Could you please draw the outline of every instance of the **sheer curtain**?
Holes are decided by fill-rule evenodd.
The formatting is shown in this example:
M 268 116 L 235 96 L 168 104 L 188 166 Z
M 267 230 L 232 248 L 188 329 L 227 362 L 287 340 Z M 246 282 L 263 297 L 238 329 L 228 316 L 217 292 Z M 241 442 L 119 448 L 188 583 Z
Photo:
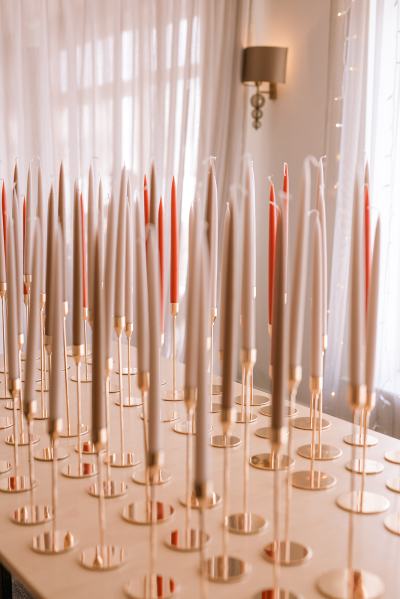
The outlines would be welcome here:
M 43 168 L 45 184 L 56 181 L 59 162 L 64 159 L 70 192 L 75 177 L 80 178 L 83 191 L 87 194 L 87 175 L 89 164 L 93 162 L 97 179 L 101 175 L 107 193 L 117 186 L 121 166 L 125 162 L 137 194 L 142 198 L 144 173 L 149 171 L 151 160 L 156 164 L 158 194 L 163 197 L 168 231 L 170 186 L 173 174 L 176 180 L 181 214 L 181 234 L 180 293 L 185 289 L 188 211 L 197 187 L 201 194 L 208 155 L 216 155 L 216 171 L 221 204 L 231 182 L 238 181 L 243 142 L 244 106 L 244 91 L 240 81 L 240 63 L 242 40 L 247 28 L 248 0 L 147 0 L 0 0 L 0 177 L 4 178 L 10 191 L 13 163 L 18 158 L 21 180 L 20 185 L 24 190 L 27 167 L 31 160 L 35 176 L 38 159 Z M 168 275 L 169 244 L 166 236 L 166 271 Z M 169 336 L 166 329 L 166 351 Z

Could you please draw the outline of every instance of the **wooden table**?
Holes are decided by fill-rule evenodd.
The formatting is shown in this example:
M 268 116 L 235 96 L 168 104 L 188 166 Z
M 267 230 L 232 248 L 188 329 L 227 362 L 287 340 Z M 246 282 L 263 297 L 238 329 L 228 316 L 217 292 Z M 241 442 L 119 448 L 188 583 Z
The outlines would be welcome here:
M 69 553 L 56 556 L 40 556 L 31 550 L 32 537 L 44 527 L 24 527 L 13 524 L 9 517 L 11 510 L 29 500 L 29 494 L 0 494 L 0 562 L 35 596 L 51 599 L 122 598 L 124 584 L 147 567 L 149 527 L 131 525 L 122 519 L 121 510 L 128 502 L 144 498 L 144 488 L 130 481 L 133 469 L 112 469 L 113 478 L 128 480 L 128 495 L 106 502 L 108 541 L 124 546 L 127 552 L 127 564 L 119 570 L 104 573 L 87 571 L 79 565 L 80 550 L 98 541 L 97 500 L 89 496 L 86 490 L 93 479 L 75 480 L 59 477 L 59 526 L 70 529 L 79 539 L 79 546 Z M 351 448 L 341 441 L 352 427 L 346 422 L 329 416 L 333 427 L 323 432 L 323 440 L 341 447 L 344 455 L 335 461 L 322 463 L 319 467 L 337 477 L 337 485 L 330 490 L 318 492 L 293 490 L 292 538 L 312 548 L 312 558 L 301 566 L 285 568 L 281 571 L 282 587 L 298 592 L 305 599 L 312 599 L 320 596 L 315 587 L 317 577 L 328 570 L 345 566 L 349 516 L 335 505 L 336 496 L 349 490 L 350 476 L 344 467 L 350 456 Z M 172 482 L 158 488 L 158 497 L 172 504 L 176 510 L 172 519 L 158 526 L 158 570 L 172 574 L 180 585 L 180 598 L 200 599 L 200 590 L 198 573 L 199 559 L 198 553 L 182 554 L 170 550 L 163 544 L 168 531 L 184 522 L 184 509 L 179 502 L 184 493 L 184 457 L 186 437 L 172 431 L 172 424 L 163 424 L 166 453 L 166 465 L 173 474 Z M 250 572 L 239 582 L 231 585 L 209 584 L 209 597 L 218 599 L 251 597 L 258 591 L 272 584 L 272 566 L 262 556 L 262 547 L 272 539 L 272 473 L 250 468 L 251 510 L 266 517 L 270 525 L 263 533 L 252 537 L 229 534 L 230 554 L 243 557 L 250 565 Z M 362 567 L 379 575 L 385 582 L 387 599 L 400 598 L 400 538 L 388 532 L 383 525 L 384 514 L 374 516 L 355 516 L 355 567 Z M 367 477 L 367 489 L 386 495 L 391 501 L 390 511 L 400 510 L 399 497 L 385 488 L 385 480 L 400 474 L 399 467 L 384 461 L 384 453 L 390 449 L 400 449 L 400 442 L 375 432 L 379 444 L 369 449 L 367 456 L 384 462 L 384 473 Z M 232 451 L 231 490 L 231 511 L 241 511 L 242 504 L 243 443 Z M 135 450 L 143 457 L 142 423 L 139 417 L 139 408 L 125 409 L 126 421 L 127 448 Z M 222 506 L 207 512 L 207 528 L 212 537 L 206 553 L 210 555 L 220 551 Z M 50 463 L 35 463 L 39 483 L 36 493 L 37 502 L 50 502 Z M 253 435 L 256 429 L 269 423 L 269 419 L 259 415 L 257 421 L 250 425 L 251 454 L 269 450 L 269 442 Z M 211 448 L 214 487 L 220 493 L 222 486 L 222 449 Z M 119 408 L 112 405 L 112 427 L 113 449 L 118 449 Z M 90 423 L 90 385 L 82 384 L 84 421 Z M 0 459 L 12 456 L 12 449 L 3 442 L 9 430 L 0 432 Z M 310 432 L 294 430 L 294 444 L 296 448 L 310 440 Z M 45 422 L 35 422 L 35 431 L 41 435 L 41 445 L 48 445 Z M 169 385 L 173 376 L 170 361 L 162 361 L 162 375 Z M 297 457 L 294 470 L 310 467 L 308 461 Z M 72 413 L 75 418 L 75 385 L 70 383 Z M 77 440 L 60 442 L 71 447 L 69 462 L 77 458 L 72 448 Z M 21 460 L 27 473 L 27 448 L 20 448 Z M 218 413 L 212 416 L 213 432 L 219 431 Z M 233 430 L 243 438 L 243 425 L 235 424 Z M 197 526 L 197 512 L 192 512 L 192 521 Z M 181 401 L 177 408 L 183 417 L 184 407 Z M 171 409 L 171 402 L 163 402 L 163 409 Z M 184 370 L 179 366 L 178 370 L 180 381 Z M 12 413 L 4 411 L 0 402 L 1 414 Z M 123 379 L 127 390 L 127 377 Z M 117 396 L 111 397 L 113 405 Z

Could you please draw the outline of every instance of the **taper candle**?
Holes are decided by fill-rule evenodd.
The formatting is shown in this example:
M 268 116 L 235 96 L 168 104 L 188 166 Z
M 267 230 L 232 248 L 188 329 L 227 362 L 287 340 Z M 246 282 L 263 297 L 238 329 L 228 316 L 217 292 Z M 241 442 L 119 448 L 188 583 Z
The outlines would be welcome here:
M 188 267 L 187 282 L 187 310 L 185 340 L 185 391 L 196 389 L 198 364 L 198 345 L 197 341 L 198 331 L 199 303 L 199 270 L 200 248 L 200 237 L 199 204 L 197 199 L 191 206 L 190 225 L 190 237 Z
M 164 294 L 164 212 L 162 198 L 160 198 L 158 212 L 158 236 L 159 258 L 160 284 L 160 317 L 161 335 L 161 339 L 163 339 L 164 333 L 164 313 L 165 309 L 164 302 L 165 295 Z
M 83 263 L 82 256 L 82 228 L 80 202 L 78 183 L 75 181 L 74 190 L 74 207 L 73 230 L 73 321 L 72 342 L 74 355 L 80 355 L 84 342 L 83 317 L 83 313 L 82 309 L 83 303 L 83 282 L 82 267 Z
M 16 299 L 17 305 L 18 323 L 17 327 L 18 331 L 18 336 L 23 336 L 23 266 L 22 243 L 22 225 L 18 199 L 14 189 L 13 200 L 13 211 L 14 215 L 13 220 L 15 249 L 16 271 Z
M 250 225 L 252 244 L 253 244 L 252 253 L 253 257 L 252 264 L 252 270 L 251 274 L 252 278 L 252 285 L 253 297 L 256 298 L 256 210 L 255 187 L 254 168 L 253 161 L 249 159 L 247 174 L 246 187 L 246 191 L 248 191 L 250 198 L 250 219 L 251 227 Z
M 133 235 L 132 208 L 128 191 L 128 200 L 126 203 L 126 267 L 125 290 L 125 314 L 126 324 L 133 325 Z M 129 179 L 128 181 L 128 190 L 129 188 Z
M 104 276 L 104 217 L 104 207 L 103 186 L 101 178 L 99 181 L 98 206 L 98 226 L 97 228 L 98 232 L 99 248 L 101 272 L 101 280 L 103 286 Z
M 143 197 L 144 205 L 144 222 L 146 227 L 149 223 L 150 219 L 149 194 L 147 179 L 145 174 L 144 176 L 144 193 Z
M 24 392 L 24 412 L 26 417 L 33 416 L 36 411 L 36 386 L 37 364 L 36 359 L 40 349 L 40 322 L 41 300 L 40 296 L 41 290 L 42 253 L 41 230 L 39 221 L 36 218 L 33 234 L 32 273 L 32 283 L 30 293 L 30 315 L 28 325 L 27 340 L 26 363 L 26 368 Z
M 4 250 L 6 253 L 7 241 L 7 225 L 8 221 L 7 210 L 7 205 L 6 190 L 4 181 L 3 179 L 2 188 L 2 205 L 3 225 L 3 229 L 2 229 L 4 245 Z
M 285 401 L 288 395 L 288 368 L 287 335 L 288 331 L 287 322 L 287 305 L 285 299 L 285 262 L 286 258 L 285 251 L 286 246 L 285 241 L 285 234 L 286 230 L 282 215 L 278 211 L 277 216 L 276 261 L 274 280 L 273 315 L 273 323 L 272 334 L 273 340 L 272 349 L 274 353 L 273 358 L 273 364 L 272 409 L 271 426 L 272 432 L 271 441 L 273 446 L 281 444 L 283 436 L 284 424 L 284 415 Z
M 149 222 L 154 225 L 157 226 L 158 207 L 157 196 L 156 181 L 155 166 L 153 162 L 151 168 L 150 191 L 150 201 Z
M 24 294 L 26 293 L 25 280 L 25 263 L 26 231 L 26 198 L 24 195 L 23 199 L 22 208 L 22 255 L 23 277 L 23 284 Z
M 68 293 L 67 270 L 67 227 L 68 229 L 67 220 L 66 201 L 65 180 L 64 167 L 63 162 L 61 162 L 59 176 L 58 205 L 58 219 L 61 225 L 62 243 L 63 250 L 62 253 L 63 285 L 63 302 L 67 302 Z
M 371 255 L 370 232 L 370 209 L 369 186 L 369 169 L 368 162 L 366 162 L 364 176 L 364 233 L 365 255 L 365 303 L 366 311 L 368 311 L 368 305 L 369 291 L 371 267 Z
M 289 358 L 290 372 L 290 378 L 298 382 L 301 377 L 302 356 L 307 280 L 308 256 L 309 224 L 310 196 L 310 166 L 307 158 L 303 164 L 302 174 L 301 191 L 299 203 L 298 223 L 296 235 L 296 244 L 294 258 L 290 320 L 290 354 Z
M 99 232 L 95 240 L 94 273 L 94 293 L 93 316 L 93 372 L 92 395 L 92 441 L 95 446 L 103 445 L 106 441 L 106 418 L 105 377 L 106 357 L 105 353 L 104 298 L 104 291 L 102 287 L 102 269 L 100 251 Z
M 231 422 L 234 390 L 234 382 L 236 373 L 237 359 L 238 333 L 239 311 L 239 302 L 238 298 L 239 290 L 239 274 L 237 257 L 238 247 L 238 219 L 237 208 L 235 200 L 231 200 L 230 206 L 229 231 L 226 260 L 226 273 L 224 277 L 224 281 L 225 287 L 224 296 L 226 303 L 224 307 L 223 334 L 223 345 L 224 349 L 223 360 L 222 401 L 222 422 Z
M 375 391 L 376 363 L 377 330 L 378 324 L 379 294 L 380 259 L 381 235 L 380 231 L 381 227 L 379 217 L 376 226 L 372 260 L 371 281 L 369 292 L 367 320 L 366 362 L 367 405 L 371 408 L 373 407 L 373 399 Z
M 322 292 L 323 310 L 322 308 L 323 326 L 322 332 L 323 338 L 323 350 L 327 350 L 328 328 L 328 277 L 327 254 L 327 244 L 326 221 L 325 190 L 323 162 L 323 158 L 320 158 L 319 163 L 319 170 L 317 196 L 317 207 L 319 215 L 321 230 L 322 256 L 322 269 L 323 285 Z
M 25 226 L 25 232 L 24 255 L 24 269 L 23 271 L 24 277 L 28 277 L 32 276 L 32 228 L 34 224 L 33 216 L 32 203 L 33 202 L 32 191 L 31 169 L 29 166 L 27 180 L 26 206 L 25 219 L 26 217 Z
M 106 314 L 106 357 L 109 362 L 112 358 L 112 334 L 114 322 L 114 306 L 115 284 L 116 252 L 116 208 L 113 196 L 111 196 L 108 209 L 107 226 L 106 252 L 105 259 L 105 271 L 104 278 L 106 294 L 105 300 Z
M 17 196 L 19 199 L 19 183 L 18 164 L 16 160 L 14 167 L 13 176 L 13 189 L 17 190 L 16 191 Z
M 54 305 L 52 295 L 53 259 L 54 259 L 55 243 L 54 244 L 55 236 L 55 201 L 53 187 L 52 185 L 50 189 L 48 208 L 47 233 L 46 276 L 46 299 L 45 322 L 45 335 L 46 339 L 45 341 L 46 345 L 51 345 L 52 329 L 52 310 Z
M 136 264 L 135 275 L 136 284 L 135 288 L 137 333 L 137 350 L 138 372 L 141 374 L 149 372 L 149 324 L 147 278 L 146 255 L 146 250 L 144 228 L 144 221 L 139 202 L 135 201 L 135 230 Z
M 230 204 L 226 203 L 223 225 L 222 250 L 220 284 L 220 298 L 219 315 L 220 329 L 219 346 L 220 356 L 223 357 L 224 347 L 224 336 L 223 331 L 226 307 L 227 307 L 226 290 L 227 267 L 228 263 L 229 241 L 230 221 L 231 215 Z
M 276 242 L 276 210 L 275 191 L 273 182 L 270 180 L 269 197 L 269 225 L 268 248 L 268 323 L 270 327 L 272 326 L 273 304 L 273 292 L 274 274 L 275 264 Z
M 174 178 L 173 176 L 171 188 L 171 244 L 170 267 L 170 303 L 175 304 L 179 303 L 179 231 L 177 209 L 176 187 Z
M 90 164 L 88 179 L 88 221 L 87 244 L 87 261 L 88 283 L 88 302 L 89 320 L 92 321 L 92 314 L 94 298 L 94 262 L 95 242 L 97 227 L 97 212 L 95 199 L 93 166 Z
M 47 216 L 47 207 L 43 191 L 42 174 L 41 169 L 39 164 L 38 171 L 38 187 L 37 191 L 38 195 L 37 204 L 37 211 L 36 213 L 40 223 L 41 236 L 40 234 L 41 242 L 41 254 L 42 258 L 41 261 L 41 293 L 45 295 L 46 289 L 46 264 L 45 260 L 46 252 L 46 238 Z
M 18 342 L 17 344 L 18 332 L 17 285 L 16 270 L 16 261 L 14 237 L 14 227 L 11 217 L 9 221 L 7 240 L 7 281 L 8 289 L 7 294 L 8 298 L 7 321 L 7 344 L 8 374 L 9 390 L 12 391 L 13 387 L 13 382 L 20 378 L 19 377 Z
M 321 379 L 323 372 L 323 364 L 322 360 L 323 346 L 323 339 L 322 335 L 323 327 L 323 309 L 324 305 L 323 298 L 323 264 L 322 235 L 319 214 L 312 214 L 312 238 L 313 242 L 312 261 L 312 283 L 311 287 L 312 291 L 311 330 L 311 354 L 310 377 L 314 379 Z
M 62 408 L 64 401 L 65 386 L 64 385 L 64 360 L 63 327 L 64 312 L 63 305 L 64 300 L 63 285 L 63 243 L 61 226 L 57 223 L 54 233 L 54 261 L 51 276 L 52 277 L 51 284 L 51 301 L 54 305 L 51 311 L 52 323 L 52 360 L 50 376 L 49 403 L 49 410 L 48 431 L 51 437 L 59 433 L 62 429 Z
M 350 384 L 353 390 L 365 384 L 363 351 L 364 343 L 365 315 L 365 300 L 364 289 L 362 283 L 362 273 L 363 269 L 361 255 L 361 234 L 359 185 L 356 175 L 354 193 L 352 232 L 352 238 L 350 280 L 351 299 L 350 322 Z
M 148 400 L 148 416 L 149 446 L 148 465 L 152 465 L 156 463 L 160 464 L 161 439 L 160 404 L 160 304 L 159 273 L 156 229 L 153 224 L 150 224 L 148 229 L 147 250 L 147 278 L 149 313 L 150 362 L 150 384 Z
M 208 343 L 210 323 L 210 304 L 209 300 L 210 292 L 209 284 L 208 259 L 206 245 L 207 242 L 205 238 L 200 248 L 199 271 L 199 288 L 200 302 L 198 320 L 199 321 L 197 342 L 198 348 L 197 390 L 196 419 L 195 475 L 195 487 L 200 490 L 204 490 L 210 479 L 209 450 L 209 430 L 210 426 L 209 395 L 210 391 L 209 368 Z
M 82 285 L 83 294 L 82 295 L 83 308 L 85 311 L 88 307 L 87 285 L 86 246 L 85 221 L 85 215 L 84 208 L 83 195 L 84 194 L 80 193 L 80 200 L 81 222 L 81 229 L 82 237 L 81 241 L 82 249 L 82 276 L 83 280 Z
M 6 272 L 5 246 L 1 239 L 1 235 L 4 229 L 3 223 L 4 215 L 3 211 L 0 211 L 0 286 L 4 292 L 7 281 Z
M 284 285 L 285 301 L 287 298 L 287 287 L 288 265 L 288 252 L 289 230 L 289 177 L 288 166 L 286 162 L 284 163 L 283 178 L 283 200 L 282 204 L 283 208 L 282 214 L 284 226 L 284 243 L 286 244 L 284 248 L 285 257 L 284 270 Z
M 254 291 L 255 287 L 254 272 L 255 255 L 254 236 L 255 235 L 253 217 L 254 208 L 253 204 L 254 200 L 254 195 L 251 188 L 252 167 L 249 162 L 246 172 L 246 191 L 243 206 L 243 270 L 242 268 L 243 276 L 241 290 L 241 297 L 242 349 L 247 352 L 255 349 L 255 306 Z
M 126 263 L 126 178 L 126 170 L 124 165 L 121 175 L 118 220 L 118 225 L 117 248 L 115 274 L 115 301 L 114 318 L 121 318 L 125 317 L 125 285 Z
M 216 179 L 212 162 L 210 161 L 208 173 L 207 192 L 206 217 L 207 223 L 207 235 L 210 261 L 209 276 L 210 298 L 210 308 L 212 317 L 215 317 L 217 310 L 217 288 L 218 266 L 218 203 Z

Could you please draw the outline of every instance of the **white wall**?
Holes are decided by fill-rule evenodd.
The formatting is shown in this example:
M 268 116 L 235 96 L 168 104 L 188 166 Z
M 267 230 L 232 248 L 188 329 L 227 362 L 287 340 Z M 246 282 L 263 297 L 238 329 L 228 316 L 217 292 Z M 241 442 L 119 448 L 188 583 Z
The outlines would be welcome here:
M 288 162 L 290 179 L 291 203 L 291 233 L 289 241 L 293 240 L 294 225 L 296 220 L 296 199 L 299 186 L 302 161 L 309 153 L 320 157 L 324 152 L 324 137 L 327 94 L 327 82 L 330 0 L 253 0 L 252 23 L 250 45 L 275 45 L 288 47 L 288 59 L 286 83 L 278 86 L 278 99 L 274 101 L 266 100 L 261 128 L 257 131 L 252 128 L 249 103 L 246 139 L 246 150 L 253 155 L 256 183 L 257 219 L 257 347 L 258 353 L 255 375 L 255 383 L 264 388 L 270 388 L 268 376 L 269 344 L 266 325 L 267 321 L 267 253 L 268 225 L 267 205 L 268 191 L 267 175 L 273 175 L 277 191 L 281 189 L 283 161 Z M 307 355 L 307 328 L 304 348 Z M 306 384 L 309 376 L 306 370 L 304 378 Z

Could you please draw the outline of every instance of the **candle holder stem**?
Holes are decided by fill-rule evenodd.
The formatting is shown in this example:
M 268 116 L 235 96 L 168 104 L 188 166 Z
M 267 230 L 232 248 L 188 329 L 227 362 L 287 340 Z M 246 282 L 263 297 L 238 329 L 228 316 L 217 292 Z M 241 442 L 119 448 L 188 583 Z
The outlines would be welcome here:
M 82 467 L 82 453 L 81 430 L 81 380 L 80 359 L 77 359 L 76 363 L 77 393 L 77 421 L 78 443 L 78 471 L 80 474 Z
M 223 548 L 223 554 L 226 559 L 228 555 L 228 534 L 227 521 L 229 513 L 230 499 L 229 493 L 230 471 L 229 472 L 230 464 L 230 450 L 227 443 L 225 443 L 223 459 L 224 474 L 223 481 L 223 534 L 222 538 Z
M 29 416 L 28 423 L 29 449 L 29 469 L 30 491 L 31 511 L 33 515 L 34 507 L 34 489 L 36 485 L 35 476 L 34 462 L 33 453 L 33 419 Z
M 363 443 L 362 452 L 361 483 L 360 498 L 361 506 L 361 510 L 363 507 L 364 497 L 366 477 L 366 462 L 367 440 L 367 436 L 369 416 L 369 410 L 365 407 L 362 412 L 363 420 Z
M 121 460 L 123 460 L 125 452 L 124 424 L 124 403 L 123 392 L 122 355 L 122 335 L 120 332 L 118 335 L 118 350 L 119 384 L 120 412 L 120 444 Z
M 18 478 L 19 464 L 19 432 L 18 427 L 17 408 L 17 404 L 18 400 L 21 404 L 20 397 L 20 393 L 17 391 L 13 391 L 13 421 L 14 443 L 14 465 L 15 477 Z M 22 412 L 22 407 L 20 404 L 20 408 Z
M 201 599 L 207 599 L 208 595 L 208 589 L 206 573 L 205 545 L 208 538 L 205 529 L 205 516 L 204 501 L 200 500 L 199 513 L 200 542 L 200 565 L 201 587 Z
M 188 407 L 187 412 L 187 419 L 188 433 L 186 436 L 186 499 L 185 520 L 185 524 L 186 534 L 188 534 L 190 530 L 191 511 L 192 495 L 191 487 L 192 475 L 192 442 L 194 431 L 194 420 L 193 422 L 194 411 L 192 407 Z M 190 429 L 193 432 L 190 435 Z
M 103 471 L 103 463 L 102 452 L 99 448 L 97 455 L 98 474 L 99 494 L 99 542 L 101 559 L 103 564 L 105 560 L 105 545 L 106 525 L 105 502 L 104 488 Z
M 57 478 L 57 457 L 58 439 L 53 435 L 52 442 L 52 452 L 53 456 L 52 465 L 52 512 L 53 516 L 52 523 L 52 552 L 55 553 L 55 548 L 57 524 L 58 493 Z
M 40 311 L 40 362 L 41 378 L 40 382 L 41 404 L 41 418 L 46 418 L 46 411 L 44 397 L 44 391 L 45 379 L 44 381 L 45 373 L 45 361 L 44 338 L 44 332 L 43 334 L 44 326 L 44 307 L 42 304 Z
M 292 469 L 288 467 L 286 482 L 286 500 L 285 523 L 284 533 L 285 543 L 285 560 L 289 559 L 290 543 L 291 508 L 292 500 Z M 287 449 L 290 462 L 293 458 L 293 427 L 289 418 L 288 425 L 288 442 Z M 296 405 L 297 385 L 294 385 L 290 392 L 289 401 L 291 411 Z
M 280 473 L 279 469 L 274 469 L 274 483 L 273 506 L 274 536 L 274 548 L 275 558 L 273 564 L 273 580 L 274 596 L 279 597 L 280 581 L 280 561 L 279 557 L 280 547 Z M 279 450 L 276 450 L 276 455 L 279 459 Z
M 127 342 L 128 348 L 127 346 L 128 375 L 128 404 L 129 406 L 132 400 L 133 400 L 132 395 L 132 387 L 131 366 L 131 333 L 126 333 Z
M 106 447 L 106 479 L 108 485 L 111 477 L 110 454 L 111 456 L 110 449 L 110 391 L 110 375 L 108 370 L 107 372 L 105 386 L 106 384 L 106 430 L 107 434 Z
M 150 585 L 149 592 L 149 598 L 156 597 L 157 595 L 157 589 L 152 587 L 155 582 L 156 562 L 157 556 L 156 552 L 157 548 L 157 535 L 156 531 L 157 513 L 156 490 L 156 486 L 151 484 L 151 491 L 150 489 L 151 499 L 150 505 L 151 513 L 150 536 L 149 573 L 150 571 L 149 581 Z
M 173 344 L 173 352 L 172 350 L 173 358 L 173 376 L 172 395 L 173 401 L 175 401 L 176 395 L 176 313 L 172 313 L 172 324 L 173 340 L 172 338 Z
M 63 323 L 63 333 L 64 355 L 64 374 L 65 388 L 66 410 L 67 432 L 67 436 L 71 435 L 70 411 L 69 398 L 69 390 L 67 364 L 67 350 L 66 327 L 66 316 L 64 316 Z M 78 436 L 80 436 L 80 430 L 78 430 Z
M 87 344 L 87 319 L 88 318 L 84 317 L 83 325 L 84 339 L 84 349 L 85 369 L 85 373 L 86 381 L 88 381 L 88 365 Z
M 22 385 L 21 383 L 21 387 L 19 391 L 19 419 L 20 435 L 21 445 L 24 441 L 24 423 L 22 399 Z M 19 347 L 18 354 L 19 377 L 19 378 L 22 384 L 22 350 L 23 348 Z

